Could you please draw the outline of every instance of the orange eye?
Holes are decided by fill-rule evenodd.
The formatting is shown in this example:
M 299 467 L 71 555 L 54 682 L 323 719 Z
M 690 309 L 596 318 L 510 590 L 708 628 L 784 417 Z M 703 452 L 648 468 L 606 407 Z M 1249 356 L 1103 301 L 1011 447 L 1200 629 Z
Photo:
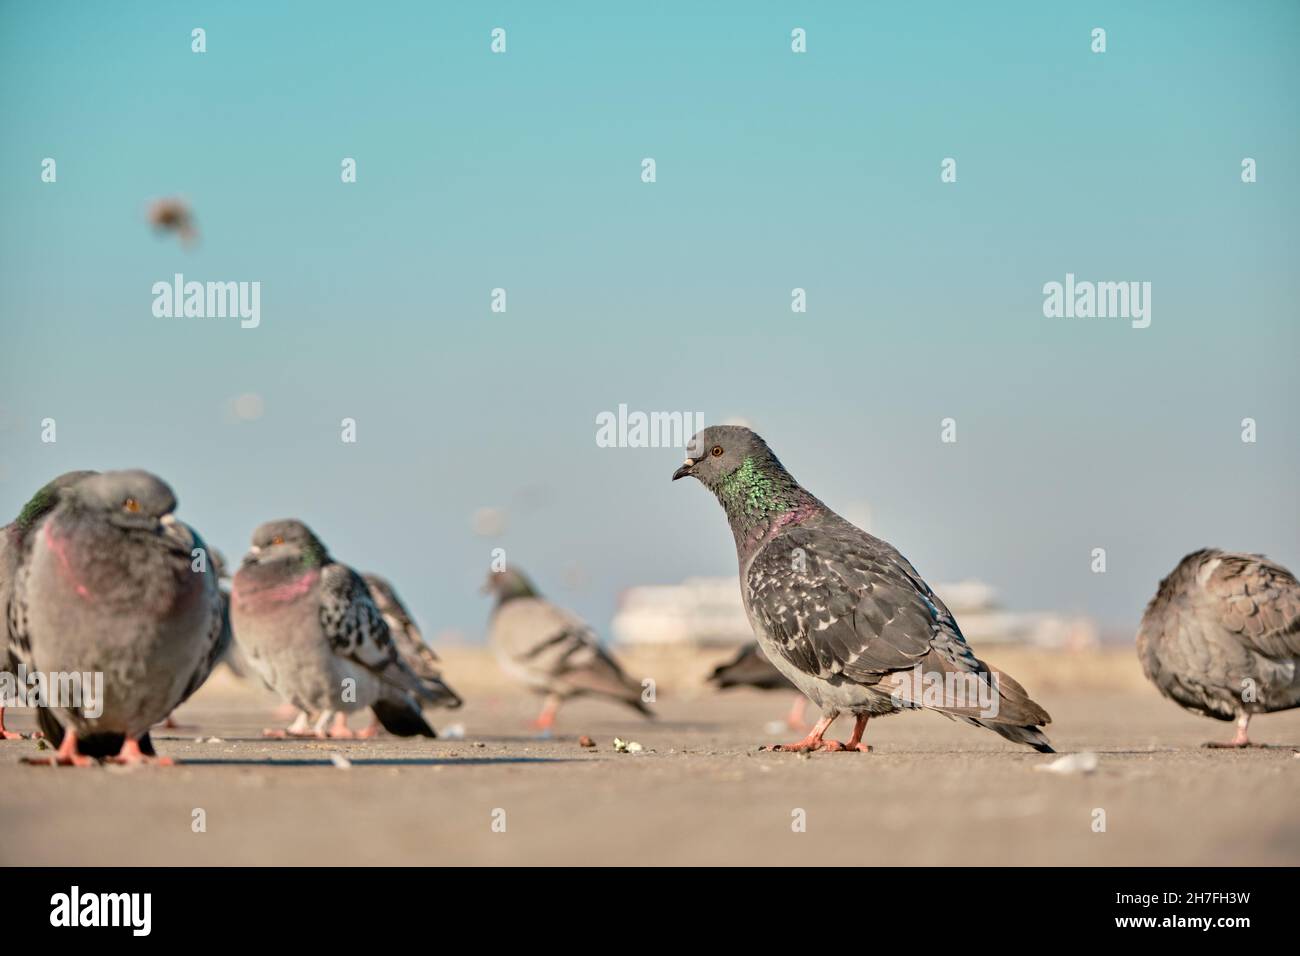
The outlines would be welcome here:
M 272 545 L 280 545 L 284 543 L 284 539 L 280 536 L 275 536 L 272 540 Z
M 723 452 L 723 448 L 719 445 L 715 445 L 711 450 L 711 455 L 714 457 L 718 457 L 722 456 Z
M 123 502 L 123 508 L 128 512 L 133 514 L 140 512 L 140 505 L 137 499 L 129 497 Z

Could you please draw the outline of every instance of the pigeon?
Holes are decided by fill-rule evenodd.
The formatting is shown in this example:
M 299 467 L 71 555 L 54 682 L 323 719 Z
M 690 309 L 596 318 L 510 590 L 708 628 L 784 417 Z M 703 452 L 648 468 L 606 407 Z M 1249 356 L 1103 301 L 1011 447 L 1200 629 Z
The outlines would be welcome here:
M 1230 742 L 1206 744 L 1211 747 L 1249 747 L 1248 726 L 1253 714 L 1300 708 L 1300 584 L 1289 570 L 1261 555 L 1207 549 L 1188 554 L 1163 581 L 1146 609 L 1135 641 L 1145 675 L 1165 695 L 1186 709 L 1221 720 L 1236 722 L 1236 734 Z
M 56 477 L 36 492 L 13 522 L 0 529 L 0 664 L 10 675 L 16 671 L 16 664 L 9 654 L 10 604 L 13 582 L 19 569 L 25 561 L 29 552 L 31 537 L 42 519 L 52 511 L 59 501 L 61 490 L 97 472 L 89 471 L 72 471 Z M 22 739 L 22 734 L 9 731 L 4 727 L 4 702 L 0 700 L 0 740 Z
M 58 504 L 40 524 L 30 542 L 30 555 L 16 575 L 10 609 L 11 651 L 29 672 L 45 674 L 52 695 L 58 675 L 79 674 L 102 680 L 102 692 L 83 683 L 80 703 L 63 695 L 37 711 L 38 722 L 59 751 L 48 763 L 86 765 L 95 757 L 136 764 L 156 759 L 147 731 L 201 686 L 212 666 L 221 631 L 221 605 L 215 572 L 205 563 L 196 568 L 194 556 L 204 545 L 200 536 L 175 518 L 176 497 L 165 481 L 145 471 L 132 470 L 90 475 L 61 489 Z
M 552 728 L 560 705 L 569 698 L 586 695 L 608 698 L 625 704 L 650 719 L 655 715 L 642 700 L 642 686 L 627 677 L 612 656 L 600 646 L 593 630 L 580 618 L 542 598 L 527 577 L 515 568 L 490 572 L 484 590 L 497 599 L 491 616 L 488 641 L 505 674 L 546 697 L 543 709 L 532 725 L 541 731 Z
M 716 667 L 706 680 L 720 689 L 735 687 L 749 687 L 762 690 L 774 690 L 795 691 L 795 699 L 784 722 L 792 729 L 804 729 L 804 710 L 808 699 L 766 658 L 756 641 L 744 645 L 732 659 Z
M 673 473 L 673 480 L 692 476 L 714 493 L 725 512 L 736 543 L 743 604 L 762 650 L 779 671 L 823 710 L 810 735 L 797 743 L 766 748 L 790 751 L 870 751 L 862 739 L 869 717 L 924 707 L 987 729 L 1042 752 L 1054 752 L 1040 727 L 1051 719 L 1010 676 L 992 671 L 972 653 L 952 614 L 896 548 L 854 526 L 800 486 L 759 435 L 741 426 L 710 426 L 692 437 L 685 463 Z M 856 719 L 847 744 L 824 738 L 829 726 L 845 711 Z
M 440 703 L 460 700 L 440 679 L 418 676 L 403 660 L 383 616 L 363 578 L 351 568 L 336 561 L 313 531 L 298 520 L 277 520 L 260 525 L 252 535 L 252 547 L 234 577 L 231 598 L 231 619 L 236 640 L 249 664 L 271 688 L 300 711 L 298 719 L 285 731 L 267 730 L 267 735 L 356 736 L 342 721 L 330 726 L 331 718 L 369 707 L 385 730 L 400 736 L 436 737 L 436 731 L 423 719 L 418 702 Z

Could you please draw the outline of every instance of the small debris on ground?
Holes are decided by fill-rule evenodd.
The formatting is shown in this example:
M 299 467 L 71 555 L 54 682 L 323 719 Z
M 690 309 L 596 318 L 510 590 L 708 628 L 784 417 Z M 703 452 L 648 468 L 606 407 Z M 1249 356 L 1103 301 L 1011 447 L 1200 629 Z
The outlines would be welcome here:
M 1099 758 L 1097 754 L 1092 752 L 1083 752 L 1063 756 L 1047 764 L 1035 766 L 1036 770 L 1051 772 L 1061 774 L 1089 774 L 1094 772 L 1099 764 Z

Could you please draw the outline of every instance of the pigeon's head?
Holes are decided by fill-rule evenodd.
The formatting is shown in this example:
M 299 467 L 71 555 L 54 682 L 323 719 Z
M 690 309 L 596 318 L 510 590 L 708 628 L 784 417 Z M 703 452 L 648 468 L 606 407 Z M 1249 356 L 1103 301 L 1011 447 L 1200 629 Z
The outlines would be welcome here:
M 93 513 L 126 530 L 156 530 L 176 523 L 173 515 L 177 502 L 172 489 L 157 476 L 142 470 L 126 470 L 84 475 L 77 480 L 66 475 L 55 481 L 67 479 L 69 483 L 57 493 L 79 509 Z
M 715 492 L 724 481 L 749 463 L 749 467 L 761 467 L 771 463 L 779 464 L 763 439 L 746 427 L 733 425 L 718 425 L 704 428 L 693 436 L 687 446 L 687 459 L 672 475 L 673 480 L 688 476 L 694 477 Z
M 487 579 L 482 589 L 483 593 L 493 595 L 499 603 L 518 597 L 530 597 L 537 596 L 537 592 L 528 577 L 515 568 L 509 567 L 499 571 L 495 570 L 489 572 Z
M 324 564 L 328 558 L 327 549 L 306 524 L 295 519 L 281 519 L 264 523 L 256 528 L 251 538 L 251 547 L 244 559 L 244 565 L 259 564 L 289 560 L 314 565 Z

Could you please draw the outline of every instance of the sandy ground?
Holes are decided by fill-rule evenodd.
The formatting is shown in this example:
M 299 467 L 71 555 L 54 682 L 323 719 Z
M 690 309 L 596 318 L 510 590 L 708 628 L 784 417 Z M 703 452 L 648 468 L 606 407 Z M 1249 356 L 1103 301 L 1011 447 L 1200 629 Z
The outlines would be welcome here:
M 1253 736 L 1275 747 L 1245 751 L 1205 751 L 1200 742 L 1230 737 L 1231 725 L 1188 715 L 1144 684 L 1130 650 L 1067 656 L 1006 649 L 986 656 L 1022 681 L 1055 717 L 1049 731 L 1059 751 L 1096 751 L 1101 759 L 1094 774 L 1059 775 L 1038 770 L 1054 760 L 927 712 L 874 720 L 867 733 L 875 753 L 799 755 L 755 752 L 759 743 L 795 738 L 767 726 L 784 714 L 791 698 L 783 693 L 709 692 L 699 681 L 722 652 L 629 655 L 628 671 L 657 677 L 660 719 L 651 723 L 609 704 L 579 701 L 565 706 L 554 738 L 539 738 L 525 726 L 538 701 L 503 684 L 481 650 L 445 651 L 448 680 L 468 698 L 464 709 L 433 714 L 437 726 L 464 725 L 463 740 L 278 741 L 259 737 L 275 702 L 264 691 L 221 672 L 179 714 L 194 729 L 156 733 L 159 751 L 183 761 L 175 768 L 48 769 L 20 765 L 19 758 L 38 752 L 34 741 L 0 743 L 0 864 L 480 864 L 695 864 L 914 865 L 1087 864 L 1300 864 L 1300 711 L 1257 718 Z M 614 736 L 642 743 L 642 754 L 617 753 Z M 203 810 L 206 832 L 194 832 L 195 810 Z M 29 716 L 14 714 L 15 729 L 31 728 Z M 598 741 L 595 750 L 578 746 L 580 733 Z M 343 755 L 352 766 L 337 768 L 330 755 Z M 1101 810 L 1106 830 L 1093 831 Z

